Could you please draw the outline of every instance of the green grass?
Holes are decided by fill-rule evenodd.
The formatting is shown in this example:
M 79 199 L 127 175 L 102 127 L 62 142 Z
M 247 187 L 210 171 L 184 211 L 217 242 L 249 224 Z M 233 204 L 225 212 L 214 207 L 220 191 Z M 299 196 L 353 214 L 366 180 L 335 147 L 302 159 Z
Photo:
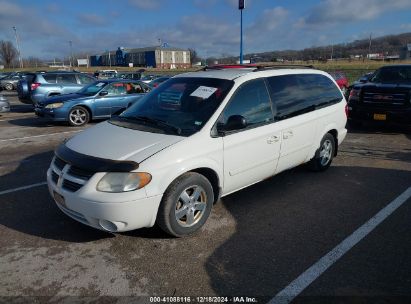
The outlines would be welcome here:
M 405 61 L 384 62 L 380 61 L 372 61 L 368 60 L 362 61 L 350 61 L 330 61 L 322 63 L 323 62 L 305 62 L 283 63 L 286 65 L 294 64 L 313 65 L 315 68 L 329 72 L 334 71 L 340 71 L 345 74 L 351 83 L 366 73 L 371 72 L 385 65 L 394 64 L 411 64 L 411 60 Z M 188 69 L 175 69 L 171 70 L 167 69 L 149 68 L 145 69 L 145 74 L 173 75 L 186 72 L 199 70 L 199 67 L 193 67 Z M 112 67 L 102 66 L 100 67 L 75 67 L 75 69 L 84 72 L 92 73 L 97 70 L 114 69 L 120 71 L 136 71 L 142 68 L 140 67 L 136 67 L 132 68 L 128 67 L 120 67 L 114 66 Z M 47 67 L 37 67 L 39 68 L 9 69 L 0 70 L 5 72 L 10 71 L 17 71 L 21 70 L 26 71 L 34 71 L 41 70 L 54 71 L 58 69 L 54 68 L 54 69 Z M 261 64 L 271 65 L 269 64 L 283 65 L 280 63 L 274 63 L 270 62 Z

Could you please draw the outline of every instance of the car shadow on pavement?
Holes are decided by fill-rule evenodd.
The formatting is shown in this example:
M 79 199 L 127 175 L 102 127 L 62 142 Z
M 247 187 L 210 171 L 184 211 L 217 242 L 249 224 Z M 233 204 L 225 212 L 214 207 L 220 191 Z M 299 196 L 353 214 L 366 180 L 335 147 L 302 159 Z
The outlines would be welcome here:
M 33 115 L 33 117 L 22 118 L 14 119 L 9 120 L 8 123 L 14 125 L 24 127 L 34 127 L 43 128 L 61 126 L 67 126 L 68 129 L 68 125 L 62 122 L 53 122 L 49 120 L 41 118 L 39 118 Z
M 17 104 L 19 105 L 12 104 L 10 107 L 10 112 L 19 113 L 31 113 L 31 111 L 34 115 L 34 109 L 33 105 L 25 104 Z
M 377 134 L 379 133 L 387 135 L 398 134 L 404 134 L 408 137 L 411 136 L 411 126 L 404 126 L 388 125 L 369 123 L 359 126 L 355 126 L 355 127 L 348 124 L 346 127 L 349 133 L 372 134 Z
M 46 184 L 32 188 L 0 195 L 0 225 L 12 230 L 8 233 L 18 232 L 47 239 L 78 243 L 83 242 L 88 242 L 106 238 L 114 237 L 113 235 L 87 226 L 69 218 L 58 208 L 53 200 L 50 196 Z M 0 192 L 8 189 L 12 189 L 41 182 L 45 182 L 47 169 L 53 155 L 53 151 L 48 151 L 42 153 L 36 154 L 22 160 L 13 171 L 0 176 Z
M 223 198 L 221 200 L 230 217 L 234 218 L 236 225 L 235 233 L 209 256 L 205 266 L 213 289 L 218 296 L 258 296 L 268 300 L 374 215 L 393 199 L 409 187 L 411 171 L 358 167 L 332 166 L 328 171 L 320 173 L 309 172 L 303 167 L 298 167 Z

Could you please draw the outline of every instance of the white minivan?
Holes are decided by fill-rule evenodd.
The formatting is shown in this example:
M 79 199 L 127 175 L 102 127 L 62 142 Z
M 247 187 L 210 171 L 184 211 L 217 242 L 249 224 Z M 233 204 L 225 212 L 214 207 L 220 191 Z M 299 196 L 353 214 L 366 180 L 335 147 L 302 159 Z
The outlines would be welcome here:
M 118 232 L 153 226 L 156 222 L 165 232 L 178 237 L 193 233 L 203 226 L 210 214 L 213 205 L 219 198 L 244 188 L 290 168 L 306 163 L 314 170 L 321 171 L 328 168 L 346 134 L 346 102 L 336 83 L 327 73 L 313 69 L 300 67 L 280 68 L 217 68 L 175 76 L 145 96 L 119 116 L 83 131 L 58 147 L 47 174 L 49 191 L 60 209 L 69 216 L 87 225 L 110 232 Z

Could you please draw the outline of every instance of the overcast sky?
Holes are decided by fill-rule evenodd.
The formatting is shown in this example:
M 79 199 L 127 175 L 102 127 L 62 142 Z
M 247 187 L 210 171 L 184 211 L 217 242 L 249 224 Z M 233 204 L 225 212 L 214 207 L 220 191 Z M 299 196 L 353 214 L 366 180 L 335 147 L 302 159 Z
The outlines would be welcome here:
M 120 46 L 129 47 L 141 47 L 157 45 L 159 38 L 171 46 L 185 48 L 195 48 L 201 56 L 239 55 L 240 14 L 237 0 L 45 0 L 0 0 L 0 40 L 8 40 L 15 41 L 12 26 L 17 27 L 21 42 L 21 50 L 24 57 L 35 56 L 42 58 L 65 57 L 69 55 L 69 42 L 71 39 L 74 52 L 98 53 L 108 49 L 113 50 Z M 301 49 L 306 47 L 348 42 L 368 37 L 371 32 L 375 36 L 411 32 L 411 0 L 246 0 L 246 8 L 244 12 L 244 53 L 250 53 L 264 51 L 291 49 Z

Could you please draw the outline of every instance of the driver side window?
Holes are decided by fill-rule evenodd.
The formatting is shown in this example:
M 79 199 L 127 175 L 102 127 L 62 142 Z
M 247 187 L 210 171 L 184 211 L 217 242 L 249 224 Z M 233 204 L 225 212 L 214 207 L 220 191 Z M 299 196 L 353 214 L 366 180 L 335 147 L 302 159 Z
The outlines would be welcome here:
M 263 79 L 257 79 L 248 82 L 239 87 L 224 110 L 223 115 L 222 123 L 226 124 L 230 116 L 238 115 L 243 116 L 245 119 L 247 127 L 265 124 L 274 121 L 270 99 L 265 83 Z
M 127 94 L 127 91 L 125 85 L 122 83 L 112 83 L 106 87 L 106 91 L 109 93 L 106 95 L 110 96 L 113 96 Z

